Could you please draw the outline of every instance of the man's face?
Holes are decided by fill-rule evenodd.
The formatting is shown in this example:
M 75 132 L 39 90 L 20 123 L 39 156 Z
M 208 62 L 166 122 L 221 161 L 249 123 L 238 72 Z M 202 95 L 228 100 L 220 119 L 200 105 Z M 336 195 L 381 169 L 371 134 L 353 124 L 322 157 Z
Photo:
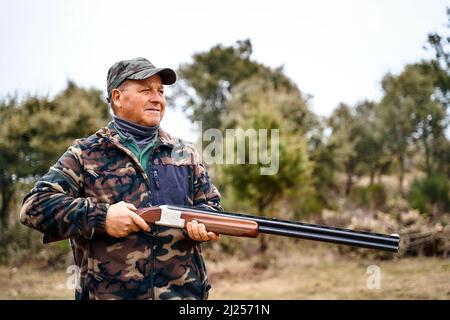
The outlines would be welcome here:
M 166 103 L 163 86 L 159 74 L 143 80 L 127 80 L 125 88 L 121 91 L 117 89 L 113 91 L 113 97 L 116 107 L 116 115 L 126 120 L 145 126 L 158 126 L 163 117 L 165 111 Z

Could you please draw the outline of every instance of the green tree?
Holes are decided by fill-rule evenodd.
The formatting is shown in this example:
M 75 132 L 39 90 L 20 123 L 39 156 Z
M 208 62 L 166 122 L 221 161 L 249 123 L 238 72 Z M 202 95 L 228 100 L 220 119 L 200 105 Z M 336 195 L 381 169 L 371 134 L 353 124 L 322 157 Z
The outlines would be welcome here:
M 106 123 L 108 115 L 108 107 L 102 98 L 101 91 L 93 89 L 86 89 L 76 86 L 73 82 L 69 82 L 67 88 L 51 100 L 46 97 L 28 97 L 23 102 L 19 103 L 14 99 L 0 103 L 0 115 L 2 119 L 2 125 L 0 129 L 0 202 L 0 221 L 2 229 L 7 228 L 9 215 L 12 208 L 18 182 L 31 183 L 47 171 L 49 167 L 75 139 L 89 135 Z
M 18 178 L 21 174 L 20 170 L 24 170 L 17 165 L 17 159 L 19 156 L 19 146 L 22 142 L 18 140 L 13 140 L 8 137 L 10 134 L 10 123 L 15 120 L 15 116 L 18 110 L 17 98 L 10 98 L 12 99 L 0 101 L 0 117 L 2 120 L 2 126 L 0 126 L 0 239 L 1 241 L 1 236 L 8 225 L 8 217 L 14 198 L 14 186 Z
M 328 120 L 328 125 L 331 130 L 331 134 L 328 143 L 330 149 L 334 150 L 334 154 L 335 162 L 338 166 L 340 170 L 344 171 L 346 175 L 345 192 L 346 196 L 350 193 L 352 185 L 358 158 L 355 146 L 357 138 L 355 134 L 356 129 L 354 125 L 354 117 L 352 108 L 348 104 L 341 103 L 332 113 Z
M 315 127 L 310 132 L 308 142 L 308 154 L 313 165 L 312 182 L 316 191 L 317 202 L 321 204 L 321 207 L 334 208 L 338 189 L 338 185 L 336 177 L 340 167 L 336 154 L 338 150 L 336 144 L 330 142 L 329 128 L 327 124 L 329 120 L 325 117 L 317 119 Z
M 185 110 L 189 112 L 189 116 L 192 121 L 203 121 L 202 126 L 204 129 L 215 128 L 221 128 L 221 115 L 228 113 L 226 102 L 232 97 L 232 90 L 239 82 L 257 75 L 259 77 L 268 79 L 278 87 L 295 88 L 295 85 L 284 75 L 281 67 L 273 70 L 251 59 L 253 50 L 250 39 L 237 41 L 233 46 L 216 45 L 206 52 L 195 53 L 192 57 L 192 62 L 181 65 L 178 71 L 181 79 L 177 84 L 175 88 L 173 98 L 176 100 L 180 100 Z
M 346 176 L 345 189 L 345 195 L 349 196 L 355 178 L 367 174 L 370 178 L 370 185 L 373 185 L 376 173 L 382 174 L 390 163 L 383 151 L 384 141 L 383 132 L 379 125 L 376 116 L 377 104 L 368 100 L 358 103 L 354 108 L 342 103 L 336 108 L 328 119 L 328 125 L 331 130 L 330 136 L 327 142 L 326 149 L 330 151 L 333 163 L 335 168 L 344 171 Z
M 428 45 L 425 49 L 431 48 L 435 54 L 435 60 L 432 60 L 426 64 L 422 64 L 425 73 L 434 75 L 435 86 L 436 90 L 435 95 L 436 99 L 444 106 L 446 122 L 444 127 L 448 128 L 448 124 L 449 118 L 448 111 L 450 103 L 450 7 L 446 7 L 446 14 L 447 16 L 446 31 L 443 35 L 436 32 L 428 34 Z M 434 139 L 433 156 L 436 166 L 435 170 L 438 172 L 444 173 L 450 178 L 450 143 L 445 135 Z
M 435 52 L 436 60 L 440 65 L 442 69 L 446 70 L 450 70 L 450 35 L 442 35 L 436 32 L 428 34 L 427 42 Z M 446 7 L 447 22 L 446 27 L 450 32 L 450 7 Z
M 355 147 L 356 152 L 358 156 L 358 163 L 356 168 L 358 175 L 368 174 L 370 178 L 370 186 L 374 185 L 374 180 L 377 173 L 380 177 L 389 167 L 391 162 L 384 150 L 384 133 L 377 120 L 376 115 L 378 104 L 374 102 L 366 100 L 356 105 L 355 110 L 355 117 L 353 126 L 355 127 L 355 133 L 357 141 Z
M 252 155 L 246 154 L 245 164 L 228 164 L 222 167 L 227 185 L 235 195 L 235 199 L 241 199 L 257 210 L 258 214 L 267 215 L 270 208 L 280 203 L 284 196 L 299 197 L 304 196 L 306 191 L 311 185 L 311 165 L 308 159 L 306 138 L 299 129 L 299 123 L 296 117 L 289 118 L 287 110 L 295 110 L 294 104 L 300 109 L 306 105 L 299 95 L 289 90 L 277 88 L 271 83 L 264 79 L 257 78 L 242 82 L 232 91 L 233 97 L 227 104 L 230 112 L 221 119 L 225 128 L 240 128 L 244 130 L 251 129 L 279 129 L 279 144 L 277 145 L 269 139 L 268 149 L 273 153 L 277 147 L 279 151 L 278 168 L 276 174 L 266 175 L 261 175 L 262 164 L 249 164 L 248 158 Z M 260 246 L 261 251 L 265 251 L 266 245 L 262 236 Z M 259 148 L 254 148 L 252 152 L 259 152 Z M 301 131 L 306 132 L 306 128 Z
M 386 143 L 389 154 L 397 160 L 399 171 L 399 189 L 401 194 L 404 195 L 403 183 L 405 171 L 405 162 L 408 156 L 408 152 L 413 151 L 412 147 L 417 140 L 421 141 L 425 153 L 426 171 L 431 173 L 431 145 L 430 141 L 442 135 L 443 130 L 441 121 L 445 119 L 445 112 L 443 112 L 443 106 L 433 96 L 435 89 L 433 76 L 424 72 L 421 64 L 407 65 L 399 76 L 388 74 L 383 78 L 382 85 L 384 92 L 384 96 L 381 101 L 378 116 L 385 131 Z

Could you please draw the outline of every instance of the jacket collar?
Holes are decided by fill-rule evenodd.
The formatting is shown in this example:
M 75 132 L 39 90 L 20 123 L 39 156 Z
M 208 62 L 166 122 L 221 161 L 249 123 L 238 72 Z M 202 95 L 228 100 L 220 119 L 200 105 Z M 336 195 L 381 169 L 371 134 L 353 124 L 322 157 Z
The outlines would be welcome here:
M 173 137 L 160 127 L 158 130 L 158 134 L 157 141 L 154 147 L 161 146 L 167 146 L 173 148 L 180 144 L 179 139 Z M 100 129 L 96 132 L 97 136 L 105 138 L 112 141 L 114 143 L 120 143 L 120 138 L 114 125 L 113 121 L 110 121 L 107 126 Z

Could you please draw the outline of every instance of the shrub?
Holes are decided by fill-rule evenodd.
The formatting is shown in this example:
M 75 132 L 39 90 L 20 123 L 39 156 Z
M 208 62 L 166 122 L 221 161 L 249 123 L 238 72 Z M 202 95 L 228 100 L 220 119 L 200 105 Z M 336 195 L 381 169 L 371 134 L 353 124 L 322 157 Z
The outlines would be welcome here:
M 26 227 L 18 222 L 10 226 L 2 235 L 0 249 L 0 264 L 14 266 L 21 265 L 25 263 L 34 263 L 41 266 L 58 268 L 67 266 L 72 259 L 69 241 L 60 241 L 55 243 L 43 245 L 42 240 L 42 234 L 36 231 Z
M 386 206 L 387 197 L 384 185 L 380 184 L 375 184 L 365 187 L 357 187 L 353 190 L 351 198 L 356 202 L 359 207 L 365 208 L 384 210 Z
M 449 187 L 449 179 L 444 176 L 435 174 L 421 179 L 415 179 L 412 184 L 409 196 L 410 205 L 422 213 L 428 213 L 434 215 L 445 212 L 450 208 Z

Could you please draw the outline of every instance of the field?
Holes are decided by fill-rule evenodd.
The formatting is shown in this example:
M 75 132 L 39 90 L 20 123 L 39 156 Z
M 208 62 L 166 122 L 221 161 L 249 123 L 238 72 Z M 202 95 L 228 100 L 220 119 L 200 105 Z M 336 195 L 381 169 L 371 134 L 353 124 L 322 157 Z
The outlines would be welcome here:
M 223 299 L 227 300 L 240 299 L 258 300 L 263 299 L 445 299 L 450 300 L 450 259 L 419 257 L 381 261 L 338 255 L 324 247 L 315 248 L 303 247 L 299 250 L 272 258 L 269 263 L 260 263 L 265 260 L 255 255 L 246 260 L 234 257 L 218 262 L 207 261 L 210 279 L 213 287 L 210 293 L 210 299 Z M 0 266 L 0 299 L 73 299 L 73 290 L 67 288 L 71 273 L 61 270 L 44 269 L 28 265 L 14 268 L 4 266 Z M 379 278 L 373 277 L 372 268 L 379 270 Z

